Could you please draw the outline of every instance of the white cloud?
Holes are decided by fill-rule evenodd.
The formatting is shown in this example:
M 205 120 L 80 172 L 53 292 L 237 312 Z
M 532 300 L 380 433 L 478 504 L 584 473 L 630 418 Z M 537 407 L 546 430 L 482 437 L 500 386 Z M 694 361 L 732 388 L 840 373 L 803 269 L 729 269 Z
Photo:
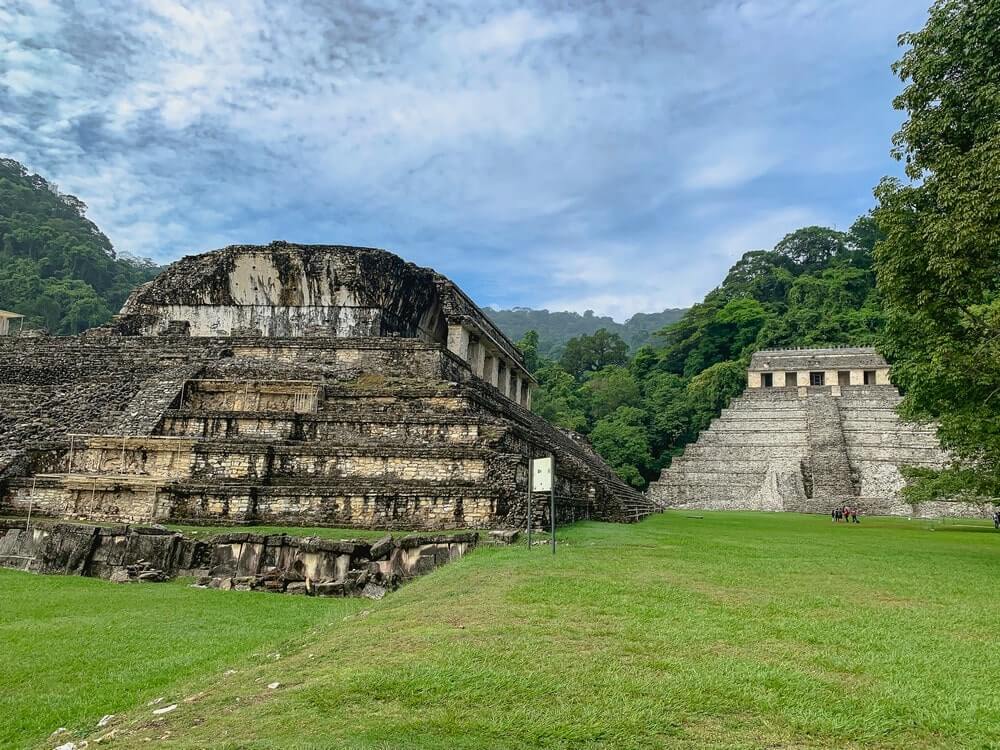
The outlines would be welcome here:
M 546 17 L 525 9 L 521 8 L 492 18 L 479 25 L 460 29 L 453 33 L 445 35 L 442 41 L 445 53 L 482 55 L 495 53 L 514 54 L 529 44 L 576 33 L 578 26 L 577 20 L 569 15 Z
M 857 0 L 679 0 L 675 3 L 601 4 L 500 0 L 478 2 L 347 0 L 339 3 L 112 0 L 99 4 L 60 4 L 40 1 L 0 7 L 0 152 L 20 159 L 91 205 L 90 215 L 121 249 L 165 259 L 230 242 L 289 239 L 387 245 L 414 261 L 440 268 L 482 300 L 626 314 L 691 303 L 720 281 L 729 265 L 745 250 L 768 246 L 802 224 L 851 220 L 887 168 L 893 80 L 888 70 L 897 33 L 920 24 L 926 0 L 874 3 Z

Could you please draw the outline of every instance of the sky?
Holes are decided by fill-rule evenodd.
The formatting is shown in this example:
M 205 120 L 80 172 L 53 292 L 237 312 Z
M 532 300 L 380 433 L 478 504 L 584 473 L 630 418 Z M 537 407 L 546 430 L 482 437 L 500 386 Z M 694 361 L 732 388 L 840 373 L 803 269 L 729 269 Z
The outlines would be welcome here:
M 592 311 L 616 317 L 690 305 L 715 286 L 744 251 L 770 248 L 788 232 L 813 223 L 845 229 L 873 205 L 872 189 L 882 175 L 901 172 L 888 153 L 902 117 L 890 104 L 902 85 L 891 72 L 900 33 L 922 27 L 930 0 L 545 0 L 514 2 L 503 0 L 304 0 L 219 2 L 0 0 L 0 154 L 16 159 L 89 205 L 88 214 L 120 250 L 164 262 L 231 244 L 288 241 L 381 247 L 450 276 L 482 305 Z

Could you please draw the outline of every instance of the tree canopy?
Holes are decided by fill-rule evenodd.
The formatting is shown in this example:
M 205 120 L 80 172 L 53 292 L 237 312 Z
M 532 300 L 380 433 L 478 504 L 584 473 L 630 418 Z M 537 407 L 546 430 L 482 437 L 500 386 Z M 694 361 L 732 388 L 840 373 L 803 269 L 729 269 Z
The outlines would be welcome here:
M 893 364 L 894 380 L 904 389 L 903 411 L 910 417 L 938 421 L 941 441 L 952 453 L 955 463 L 944 471 L 916 471 L 906 492 L 912 498 L 1000 496 L 1000 189 L 1000 0 L 940 0 L 933 5 L 924 29 L 899 37 L 906 50 L 893 68 L 906 85 L 893 104 L 908 117 L 894 138 L 894 156 L 904 162 L 908 181 L 886 177 L 877 188 L 875 217 L 884 236 L 874 252 L 878 281 L 888 321 L 881 345 Z
M 629 358 L 622 338 L 606 330 L 571 339 L 557 362 L 533 352 L 539 386 L 535 396 L 535 409 L 556 424 L 588 433 L 596 449 L 626 480 L 640 487 L 655 477 L 744 387 L 749 356 L 759 348 L 874 343 L 884 324 L 872 266 L 872 249 L 881 235 L 871 216 L 864 216 L 847 233 L 821 227 L 807 227 L 788 234 L 771 250 L 748 251 L 730 270 L 722 284 L 684 314 L 681 319 L 657 332 L 651 344 L 641 347 Z
M 539 340 L 536 348 L 542 356 L 552 359 L 558 359 L 570 338 L 591 335 L 602 328 L 621 337 L 631 352 L 650 342 L 654 333 L 664 326 L 677 320 L 683 315 L 685 309 L 668 309 L 654 313 L 637 313 L 623 323 L 619 323 L 607 316 L 599 316 L 588 310 L 582 314 L 575 312 L 558 312 L 520 307 L 511 309 L 500 310 L 488 309 L 487 313 L 506 335 L 515 340 L 522 338 L 528 331 L 535 331 Z
M 28 326 L 45 327 L 56 333 L 76 333 L 109 320 L 135 286 L 153 277 L 158 269 L 149 262 L 120 257 L 107 237 L 85 215 L 86 205 L 74 196 L 61 194 L 55 185 L 28 171 L 15 160 L 0 158 L 0 307 L 26 315 Z

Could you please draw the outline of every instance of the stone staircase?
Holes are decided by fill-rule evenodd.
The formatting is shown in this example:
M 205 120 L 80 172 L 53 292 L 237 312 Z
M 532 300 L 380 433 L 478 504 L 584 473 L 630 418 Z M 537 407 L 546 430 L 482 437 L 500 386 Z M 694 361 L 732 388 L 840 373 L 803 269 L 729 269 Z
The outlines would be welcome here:
M 663 506 L 726 510 L 732 509 L 781 510 L 788 492 L 804 498 L 801 475 L 801 464 L 808 454 L 806 435 L 807 410 L 795 391 L 749 391 L 735 399 L 681 456 L 676 458 L 647 493 L 652 500 Z
M 164 408 L 151 435 L 71 436 L 72 447 L 63 469 L 12 482 L 15 503 L 51 515 L 99 520 L 162 520 L 217 523 L 262 522 L 396 528 L 456 528 L 494 524 L 499 517 L 516 526 L 525 522 L 522 485 L 526 488 L 526 457 L 536 453 L 537 432 L 544 432 L 555 449 L 562 498 L 560 522 L 617 513 L 621 520 L 637 520 L 652 510 L 651 503 L 615 477 L 607 478 L 607 468 L 593 452 L 577 444 L 533 414 L 476 384 L 365 380 L 360 383 L 289 380 L 180 380 L 163 385 L 155 394 Z M 176 399 L 169 398 L 168 385 L 178 391 Z
M 900 465 L 940 468 L 948 458 L 938 444 L 934 426 L 903 422 L 895 410 L 901 398 L 893 385 L 842 385 L 834 389 L 807 387 L 801 395 L 798 389 L 749 389 L 735 400 L 721 414 L 650 487 L 649 496 L 663 507 L 747 510 L 784 510 L 827 513 L 836 505 L 851 504 L 866 513 L 912 515 L 915 509 L 900 499 L 899 492 L 904 483 Z M 976 515 L 978 508 L 935 508 L 926 513 L 959 512 Z
M 806 495 L 813 500 L 836 504 L 850 501 L 856 494 L 837 399 L 825 391 L 811 390 L 806 397 L 808 456 L 806 461 L 808 477 Z

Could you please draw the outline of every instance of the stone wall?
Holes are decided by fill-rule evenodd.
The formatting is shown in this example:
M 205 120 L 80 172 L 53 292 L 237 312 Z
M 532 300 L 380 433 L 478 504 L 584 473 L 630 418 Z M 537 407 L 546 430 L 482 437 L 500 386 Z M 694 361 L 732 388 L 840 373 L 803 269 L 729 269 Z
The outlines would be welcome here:
M 121 582 L 132 580 L 162 580 L 176 576 L 198 576 L 200 585 L 216 588 L 324 595 L 364 595 L 378 598 L 407 579 L 429 572 L 438 566 L 465 555 L 478 544 L 478 534 L 387 536 L 373 543 L 362 540 L 335 541 L 315 538 L 245 533 L 220 534 L 204 540 L 191 539 L 161 527 L 122 526 L 108 527 L 73 524 L 26 524 L 22 522 L 0 521 L 0 566 L 42 573 L 99 577 Z M 157 574 L 134 576 L 136 568 Z

